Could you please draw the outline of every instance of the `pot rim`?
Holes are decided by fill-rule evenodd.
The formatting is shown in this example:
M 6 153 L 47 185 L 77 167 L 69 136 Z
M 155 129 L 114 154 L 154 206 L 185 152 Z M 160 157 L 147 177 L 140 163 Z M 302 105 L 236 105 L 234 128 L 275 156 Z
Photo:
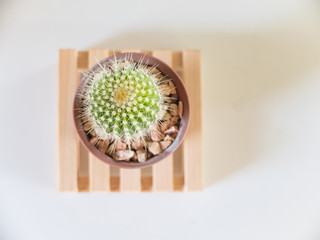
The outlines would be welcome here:
M 152 157 L 144 162 L 137 162 L 117 161 L 98 150 L 96 146 L 90 143 L 88 138 L 82 126 L 81 119 L 78 117 L 80 112 L 81 102 L 79 95 L 85 85 L 87 76 L 82 76 L 75 95 L 73 105 L 73 118 L 77 133 L 80 140 L 87 150 L 97 158 L 105 163 L 109 164 L 114 167 L 131 169 L 148 167 L 164 159 L 175 151 L 179 147 L 183 140 L 189 127 L 190 117 L 190 107 L 188 95 L 184 83 L 178 74 L 172 68 L 162 61 L 152 56 L 140 53 L 128 52 L 125 53 L 115 54 L 101 60 L 90 68 L 87 72 L 95 72 L 101 65 L 105 65 L 112 62 L 115 58 L 118 59 L 129 58 L 136 62 L 141 62 L 150 66 L 156 65 L 157 69 L 171 80 L 175 86 L 179 97 L 179 101 L 182 101 L 183 105 L 183 111 L 179 128 L 178 135 L 168 148 L 163 151 L 159 154 Z

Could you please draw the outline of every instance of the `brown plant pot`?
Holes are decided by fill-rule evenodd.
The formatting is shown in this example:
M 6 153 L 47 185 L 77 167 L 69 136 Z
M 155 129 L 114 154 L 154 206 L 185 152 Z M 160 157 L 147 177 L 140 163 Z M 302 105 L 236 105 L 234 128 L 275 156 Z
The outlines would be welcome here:
M 104 162 L 116 167 L 123 168 L 143 168 L 154 164 L 162 160 L 175 151 L 181 143 L 187 131 L 190 117 L 190 109 L 188 95 L 181 79 L 173 69 L 160 60 L 151 56 L 139 53 L 120 53 L 103 59 L 88 70 L 90 72 L 94 72 L 100 68 L 99 64 L 103 65 L 107 64 L 115 58 L 122 59 L 130 55 L 133 61 L 140 62 L 152 66 L 156 65 L 158 70 L 172 81 L 176 88 L 180 100 L 183 104 L 183 112 L 177 136 L 172 144 L 166 149 L 158 155 L 154 156 L 146 161 L 141 163 L 139 162 L 135 162 L 117 161 L 105 154 L 99 151 L 96 146 L 90 143 L 87 135 L 82 126 L 81 120 L 79 116 L 82 105 L 81 99 L 79 95 L 86 83 L 86 76 L 84 75 L 81 79 L 76 93 L 74 98 L 73 115 L 74 122 L 78 135 L 82 143 L 92 155 Z

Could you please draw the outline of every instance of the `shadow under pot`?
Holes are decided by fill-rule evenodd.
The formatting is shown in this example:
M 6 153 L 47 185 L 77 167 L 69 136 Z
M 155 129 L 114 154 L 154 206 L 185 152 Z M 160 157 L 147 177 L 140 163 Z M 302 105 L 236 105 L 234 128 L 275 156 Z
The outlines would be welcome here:
M 73 109 L 74 122 L 80 140 L 90 153 L 103 162 L 119 168 L 143 168 L 159 162 L 175 151 L 181 143 L 188 129 L 190 114 L 188 95 L 181 79 L 173 69 L 159 59 L 141 53 L 121 53 L 103 59 L 89 69 L 82 77 L 75 95 Z

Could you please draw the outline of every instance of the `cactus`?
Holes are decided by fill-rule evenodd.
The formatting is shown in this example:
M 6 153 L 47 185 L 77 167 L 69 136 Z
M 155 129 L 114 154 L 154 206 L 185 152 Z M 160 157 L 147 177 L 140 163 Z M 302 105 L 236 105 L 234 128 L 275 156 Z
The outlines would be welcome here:
M 157 126 L 168 108 L 168 104 L 165 101 L 168 97 L 166 93 L 165 83 L 160 72 L 155 71 L 155 66 L 151 67 L 140 62 L 135 62 L 128 57 L 123 60 L 115 59 L 107 66 L 100 65 L 99 72 L 89 73 L 86 77 L 87 81 L 84 90 L 81 94 L 83 100 L 82 119 L 84 119 L 84 124 L 89 125 L 89 131 L 95 131 L 98 139 L 105 140 L 109 139 L 110 141 L 119 140 L 128 143 L 133 140 L 147 136 L 153 131 L 157 131 Z

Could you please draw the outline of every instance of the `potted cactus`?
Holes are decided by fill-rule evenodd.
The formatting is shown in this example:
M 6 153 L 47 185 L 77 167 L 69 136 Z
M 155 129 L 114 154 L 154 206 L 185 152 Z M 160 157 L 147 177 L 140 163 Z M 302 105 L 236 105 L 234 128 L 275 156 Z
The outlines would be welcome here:
M 163 159 L 175 150 L 181 142 L 186 132 L 189 121 L 189 104 L 186 91 L 181 80 L 174 70 L 160 60 L 153 57 L 138 53 L 122 53 L 104 59 L 92 67 L 83 75 L 76 93 L 74 103 L 74 121 L 80 139 L 87 149 L 99 159 L 114 166 L 126 168 L 138 168 L 148 166 Z

